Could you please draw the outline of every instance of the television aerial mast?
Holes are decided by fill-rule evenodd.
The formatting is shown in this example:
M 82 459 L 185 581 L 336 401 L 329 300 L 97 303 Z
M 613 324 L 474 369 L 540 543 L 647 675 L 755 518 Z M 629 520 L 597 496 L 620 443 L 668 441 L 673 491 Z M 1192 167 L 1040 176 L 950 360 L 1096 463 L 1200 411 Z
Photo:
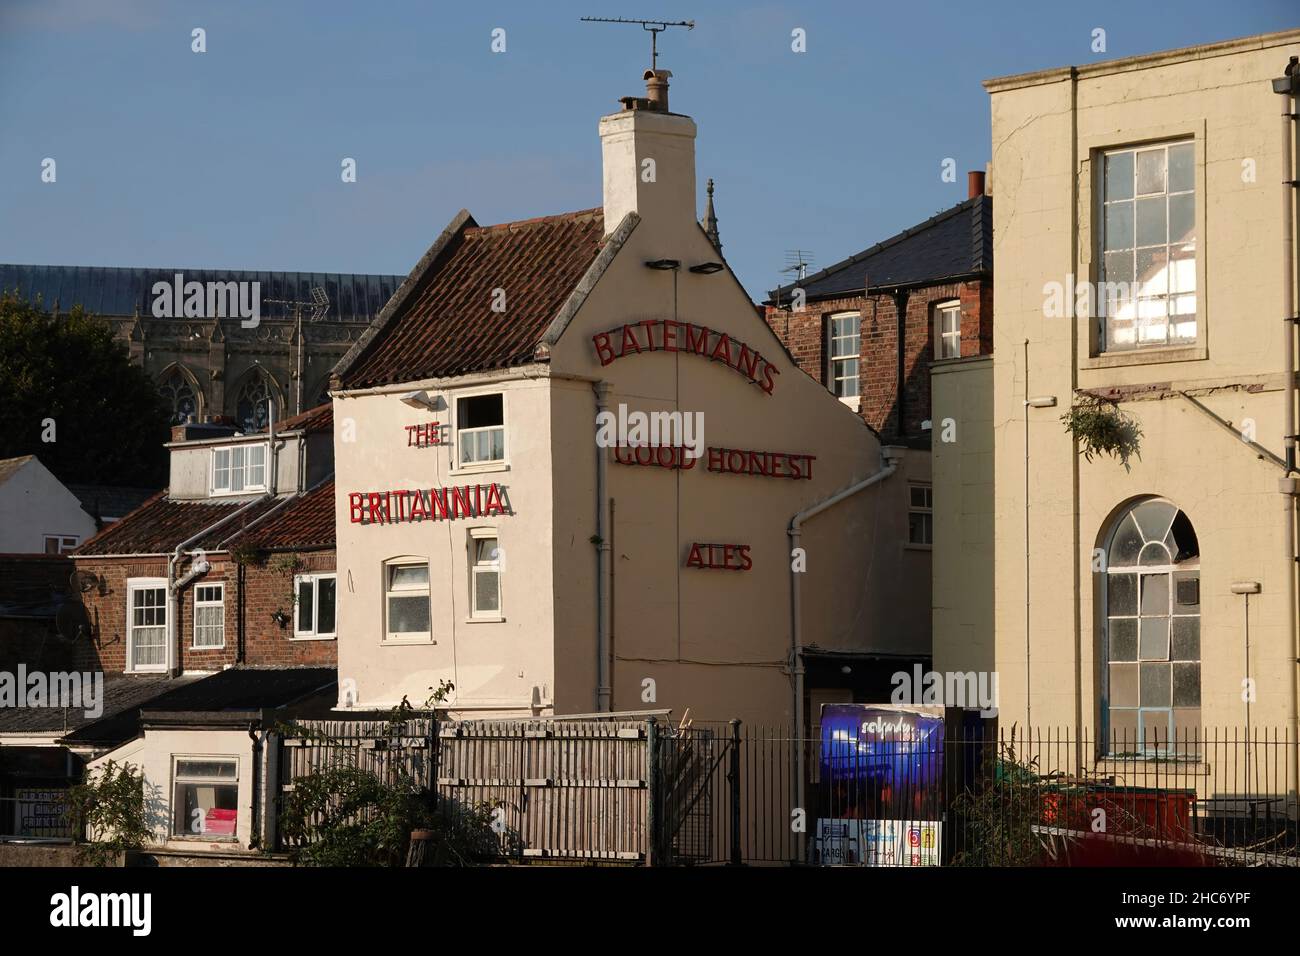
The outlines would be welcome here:
M 683 27 L 692 31 L 696 22 L 692 20 L 676 21 L 651 20 L 624 18 L 582 17 L 581 20 L 585 22 L 636 24 L 641 26 L 643 30 L 651 33 L 651 70 L 657 70 L 657 34 L 665 31 L 670 27 Z

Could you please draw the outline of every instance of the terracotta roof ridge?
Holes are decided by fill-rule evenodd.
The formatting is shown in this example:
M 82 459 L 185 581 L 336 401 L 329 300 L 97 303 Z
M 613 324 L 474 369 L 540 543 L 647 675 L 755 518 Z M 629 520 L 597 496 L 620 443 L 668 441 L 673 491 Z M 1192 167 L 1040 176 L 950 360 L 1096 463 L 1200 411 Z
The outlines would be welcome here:
M 511 231 L 526 228 L 532 228 L 544 225 L 562 222 L 575 222 L 603 215 L 603 206 L 589 208 L 563 213 L 486 225 L 471 227 L 466 230 L 467 235 L 471 235 L 502 231 Z

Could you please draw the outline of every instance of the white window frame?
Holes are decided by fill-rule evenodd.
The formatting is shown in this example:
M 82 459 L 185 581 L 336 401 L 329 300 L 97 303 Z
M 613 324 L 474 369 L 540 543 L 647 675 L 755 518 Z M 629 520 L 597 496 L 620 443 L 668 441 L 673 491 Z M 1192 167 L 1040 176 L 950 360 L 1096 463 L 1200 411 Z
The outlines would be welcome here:
M 126 619 L 126 632 L 127 638 L 125 671 L 137 673 L 166 672 L 168 664 L 168 615 L 171 611 L 170 603 L 167 592 L 167 582 L 165 578 L 129 578 L 127 582 Z M 135 653 L 134 599 L 135 593 L 144 590 L 161 590 L 163 594 L 163 661 L 158 664 L 136 666 Z
M 861 311 L 846 311 L 828 315 L 826 319 L 825 334 L 826 374 L 828 390 L 841 401 L 856 408 L 860 402 L 861 390 Z M 835 336 L 835 321 L 852 318 L 857 320 L 857 333 L 851 337 L 857 340 L 858 346 L 855 352 L 836 352 L 835 341 L 850 338 L 850 336 Z M 836 362 L 845 362 L 856 359 L 858 371 L 852 376 L 836 374 Z M 841 381 L 847 382 L 851 379 L 856 385 L 851 391 L 841 394 L 838 386 Z
M 908 484 L 908 502 L 909 530 L 908 547 L 916 549 L 933 549 L 934 530 L 933 485 L 915 482 Z M 911 536 L 910 519 L 911 514 L 928 515 L 929 541 L 913 541 Z M 918 490 L 926 493 L 924 499 L 929 503 L 918 505 L 913 502 L 913 493 Z
M 268 483 L 267 471 L 270 465 L 269 443 L 240 443 L 213 448 L 210 458 L 210 479 L 209 486 L 213 497 L 243 495 L 266 490 Z M 235 469 L 230 465 L 225 469 L 227 476 L 225 485 L 218 485 L 217 472 L 217 463 L 218 455 L 224 453 L 233 456 L 234 450 L 241 450 L 243 461 L 241 466 L 242 478 L 242 487 L 234 489 L 230 477 Z M 253 483 L 248 479 L 253 468 L 250 464 L 248 450 L 259 448 L 262 452 L 262 483 Z
M 453 472 L 469 472 L 483 470 L 497 470 L 508 466 L 510 453 L 508 438 L 509 414 L 508 394 L 505 389 L 496 388 L 479 390 L 454 394 L 451 398 L 451 416 L 454 434 L 453 439 L 450 443 L 451 467 Z M 498 426 L 482 426 L 475 428 L 460 428 L 460 400 L 489 396 L 500 395 L 502 403 L 502 424 Z M 462 462 L 461 457 L 461 435 L 486 433 L 499 428 L 502 434 L 502 457 L 498 459 Z
M 946 300 L 934 304 L 935 355 L 936 361 L 961 357 L 961 318 L 960 300 Z M 944 328 L 944 317 L 949 314 L 956 314 L 956 328 L 950 332 Z M 949 345 L 953 345 L 952 354 L 948 354 Z
M 68 534 L 46 533 L 43 537 L 43 548 L 45 554 L 65 554 L 74 550 L 80 544 L 80 536 Z M 52 552 L 48 551 L 48 545 L 51 541 L 56 541 L 58 550 Z
M 193 617 L 191 650 L 220 650 L 226 646 L 225 637 L 225 595 L 224 582 L 199 582 L 194 585 L 193 595 Z M 202 644 L 198 643 L 199 635 L 199 607 L 219 607 L 221 611 L 221 642 L 217 644 Z M 215 601 L 211 600 L 199 601 L 200 590 L 205 589 L 216 588 L 220 593 L 220 599 Z
M 381 583 L 383 598 L 382 612 L 383 616 L 382 642 L 388 644 L 434 643 L 432 635 L 433 610 L 432 605 L 432 570 L 429 566 L 429 557 L 407 555 L 386 560 L 381 567 L 382 578 Z M 424 632 L 392 632 L 389 628 L 389 599 L 393 596 L 413 597 L 424 594 L 428 603 L 430 631 Z M 428 580 L 424 588 L 404 588 L 394 589 L 390 587 L 391 570 L 400 567 L 420 567 L 425 567 L 428 572 Z
M 469 529 L 467 541 L 467 561 L 469 573 L 469 596 L 470 620 L 481 622 L 500 622 L 505 620 L 503 586 L 504 561 L 500 559 L 502 554 L 498 529 L 489 527 Z M 498 606 L 496 610 L 480 610 L 477 606 L 477 577 L 480 572 L 496 573 L 497 577 L 497 602 Z M 482 540 L 496 540 L 496 559 L 479 565 L 476 559 L 478 544 Z
M 238 756 L 219 755 L 173 754 L 172 759 L 169 803 L 168 840 L 200 840 L 204 842 L 236 842 L 240 839 L 239 830 L 241 813 L 240 798 L 241 761 Z M 233 786 L 236 792 L 236 812 L 234 832 L 230 834 L 193 833 L 187 820 L 183 832 L 177 832 L 176 826 L 177 800 L 177 788 L 182 785 L 197 786 L 211 785 L 228 787 Z M 191 775 L 183 777 L 179 772 L 179 766 L 182 761 L 215 762 L 234 765 L 235 775 L 233 779 L 221 777 L 199 777 Z
M 1095 250 L 1097 283 L 1091 305 L 1096 321 L 1096 338 L 1093 344 L 1093 354 L 1097 356 L 1120 356 L 1197 348 L 1203 339 L 1203 305 L 1205 294 L 1203 283 L 1202 260 L 1204 252 L 1199 206 L 1203 201 L 1197 158 L 1200 145 L 1193 136 L 1176 136 L 1144 143 L 1097 149 L 1095 182 L 1097 215 Z M 1160 248 L 1160 244 L 1137 246 L 1137 207 L 1139 199 L 1162 197 L 1165 202 L 1165 219 L 1166 291 L 1161 295 L 1148 297 L 1147 301 L 1160 297 L 1165 303 L 1165 339 L 1160 342 L 1141 343 L 1140 336 L 1143 320 L 1135 314 L 1133 320 L 1134 343 L 1128 346 L 1108 347 L 1109 300 L 1102 291 L 1110 280 L 1106 272 L 1107 241 L 1106 220 L 1108 206 L 1114 203 L 1128 203 L 1133 207 L 1133 248 L 1112 251 L 1130 253 L 1133 264 L 1133 283 L 1137 282 L 1136 257 L 1141 250 Z M 1169 241 L 1169 202 L 1170 196 L 1192 196 L 1193 237 L 1189 245 L 1193 247 L 1191 274 L 1193 287 L 1190 292 L 1196 303 L 1194 312 L 1178 314 L 1181 324 L 1191 323 L 1194 327 L 1193 337 L 1170 341 L 1175 316 L 1168 311 L 1177 295 L 1169 287 L 1176 275 L 1169 265 L 1174 244 Z M 1107 194 L 1106 165 L 1108 158 L 1127 153 L 1133 156 L 1133 196 L 1110 201 Z M 1139 194 L 1137 190 L 1138 155 L 1159 150 L 1165 153 L 1165 179 L 1163 192 Z M 1169 191 L 1169 149 L 1187 145 L 1192 151 L 1191 188 L 1174 192 Z M 1189 290 L 1181 290 L 1185 296 Z
M 323 572 L 294 575 L 294 623 L 293 640 L 334 640 L 337 636 L 338 612 L 337 572 Z M 320 597 L 320 582 L 327 579 L 335 581 L 334 598 L 335 605 L 334 614 L 335 630 L 327 632 L 321 632 L 316 629 L 319 621 Z M 299 599 L 300 585 L 309 582 L 312 586 L 312 629 L 303 631 L 300 626 L 299 610 L 301 603 Z M 385 607 L 387 602 L 385 594 Z

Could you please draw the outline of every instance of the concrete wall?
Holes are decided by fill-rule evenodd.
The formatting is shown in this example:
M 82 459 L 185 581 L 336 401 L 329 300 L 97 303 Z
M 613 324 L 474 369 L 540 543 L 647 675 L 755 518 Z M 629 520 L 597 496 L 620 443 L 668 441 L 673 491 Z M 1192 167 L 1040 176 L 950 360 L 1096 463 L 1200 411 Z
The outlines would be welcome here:
M 933 669 L 942 672 L 991 671 L 995 669 L 993 604 L 995 581 L 994 539 L 993 360 L 989 355 L 938 363 L 931 371 L 935 424 L 932 448 L 934 511 L 933 585 Z
M 34 457 L 24 465 L 0 487 L 0 511 L 5 515 L 0 524 L 0 553 L 44 553 L 44 535 L 74 536 L 81 543 L 96 532 L 94 521 L 82 508 L 78 499 Z
M 1291 719 L 1295 645 L 1287 598 L 1294 571 L 1282 530 L 1284 498 L 1276 488 L 1281 471 L 1210 421 L 1176 393 L 1189 390 L 1224 420 L 1255 422 L 1259 443 L 1279 454 L 1282 448 L 1281 207 L 1280 99 L 1269 86 L 1300 48 L 1300 31 L 1081 69 L 991 81 L 999 342 L 994 362 L 996 645 L 1004 719 L 1036 724 L 1095 726 L 1098 719 L 1101 624 L 1096 620 L 1091 551 L 1104 542 L 1112 514 L 1141 495 L 1163 496 L 1184 510 L 1196 528 L 1201 550 L 1202 720 L 1207 725 L 1244 726 L 1243 678 L 1258 682 L 1252 725 L 1281 728 Z M 1092 317 L 1059 318 L 1046 315 L 1044 283 L 1096 276 L 1094 246 L 1096 149 L 1183 137 L 1194 140 L 1200 340 L 1192 348 L 1165 354 L 1095 355 Z M 1076 387 L 1115 395 L 1142 430 L 1140 457 L 1127 470 L 1109 457 L 1085 462 L 1059 420 Z M 1258 580 L 1263 590 L 1250 604 L 1251 673 L 1244 673 L 1244 600 L 1228 590 L 1238 580 Z M 1028 490 L 1023 418 L 1026 393 L 1057 396 L 1058 408 L 1029 408 Z M 1032 528 L 1028 561 L 1029 662 L 1026 658 L 1025 516 Z

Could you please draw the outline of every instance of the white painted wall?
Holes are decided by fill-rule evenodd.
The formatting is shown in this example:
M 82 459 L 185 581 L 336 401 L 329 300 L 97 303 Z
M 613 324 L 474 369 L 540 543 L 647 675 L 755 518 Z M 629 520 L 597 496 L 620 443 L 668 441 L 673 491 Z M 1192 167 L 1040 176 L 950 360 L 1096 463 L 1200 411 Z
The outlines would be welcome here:
M 0 553 L 44 553 L 44 535 L 74 536 L 81 543 L 96 532 L 94 521 L 82 508 L 79 500 L 34 456 L 0 487 Z

